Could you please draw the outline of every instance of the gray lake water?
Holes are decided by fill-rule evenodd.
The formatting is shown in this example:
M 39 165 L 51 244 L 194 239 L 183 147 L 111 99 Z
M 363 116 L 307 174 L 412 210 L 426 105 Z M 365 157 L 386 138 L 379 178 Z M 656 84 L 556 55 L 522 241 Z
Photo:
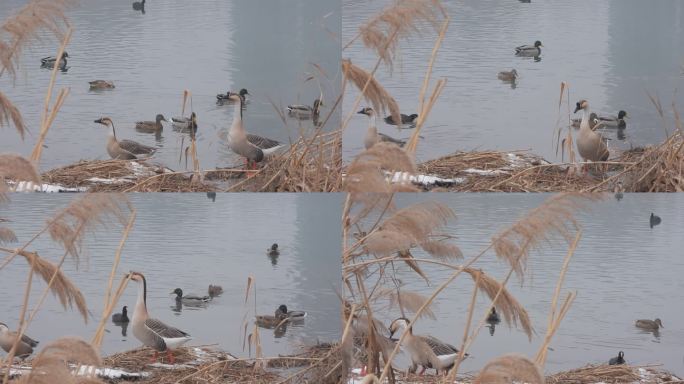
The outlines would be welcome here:
M 245 292 L 248 275 L 256 280 L 256 309 L 258 314 L 273 314 L 277 305 L 286 304 L 291 309 L 307 311 L 308 315 L 302 325 L 290 325 L 283 336 L 276 337 L 273 330 L 261 329 L 260 333 L 264 354 L 270 356 L 297 351 L 299 346 L 337 340 L 340 336 L 340 304 L 334 289 L 339 289 L 341 244 L 339 221 L 341 216 L 342 196 L 338 194 L 302 194 L 296 195 L 220 194 L 213 203 L 204 193 L 128 195 L 137 211 L 136 221 L 124 248 L 115 286 L 126 271 L 136 270 L 145 274 L 148 281 L 148 308 L 151 315 L 191 334 L 193 338 L 189 345 L 215 344 L 237 356 L 248 356 L 248 349 L 242 350 L 243 316 L 253 320 L 255 304 L 253 294 L 245 306 Z M 112 226 L 107 230 L 100 230 L 87 236 L 84 249 L 90 259 L 78 269 L 71 260 L 64 265 L 66 273 L 85 295 L 90 310 L 94 316 L 85 326 L 77 313 L 63 310 L 56 299 L 49 295 L 27 333 L 41 342 L 41 346 L 63 335 L 77 335 L 89 340 L 94 334 L 102 310 L 104 293 L 121 232 L 119 227 Z M 11 220 L 9 224 L 21 242 L 29 240 L 51 215 L 71 201 L 72 195 L 43 196 L 15 194 L 9 204 L 1 206 L 0 217 Z M 17 259 L 0 272 L 2 320 L 12 328 L 17 325 L 28 267 L 25 261 Z M 205 308 L 175 307 L 175 299 L 168 293 L 178 286 L 188 293 L 205 294 L 209 284 L 220 284 L 226 292 L 212 301 Z M 103 345 L 103 354 L 133 349 L 141 345 L 129 329 L 125 338 L 121 328 L 109 323 Z M 31 248 L 49 260 L 58 261 L 64 251 L 47 237 L 37 240 Z M 134 309 L 137 290 L 136 284 L 131 282 L 119 302 Z M 281 255 L 273 262 L 266 254 L 266 248 L 275 242 L 280 245 Z M 35 279 L 31 304 L 36 301 L 46 283 Z
M 631 116 L 621 138 L 615 130 L 603 134 L 612 139 L 608 147 L 617 152 L 635 146 L 658 143 L 666 136 L 663 124 L 647 93 L 660 97 L 668 119 L 667 130 L 673 131 L 672 102 L 684 109 L 684 93 L 673 94 L 684 85 L 684 3 L 676 0 L 650 1 L 630 0 L 588 1 L 538 1 L 450 0 L 444 2 L 450 13 L 451 23 L 434 66 L 433 79 L 447 78 L 447 85 L 426 121 L 417 153 L 418 161 L 425 161 L 458 151 L 479 150 L 510 150 L 529 149 L 551 161 L 560 161 L 555 152 L 555 128 L 567 126 L 569 113 L 579 99 L 587 99 L 594 111 L 616 115 L 622 108 Z M 403 113 L 412 114 L 418 107 L 418 96 L 436 36 L 434 29 L 422 28 L 420 33 L 401 41 L 399 55 L 392 78 L 383 66 L 376 77 L 397 100 Z M 391 2 L 387 0 L 366 1 L 348 0 L 343 5 L 343 40 L 345 44 L 357 33 L 360 25 Z M 344 134 L 344 155 L 347 160 L 362 149 L 367 120 L 364 115 L 356 115 Z M 364 68 L 371 69 L 378 58 L 361 44 L 355 42 L 342 55 Z M 514 56 L 514 48 L 540 39 L 544 45 L 540 61 Z M 516 68 L 520 77 L 515 89 L 497 79 L 497 72 Z M 377 124 L 379 131 L 401 138 L 408 138 L 411 132 L 381 123 Z M 570 85 L 570 111 L 565 99 L 559 113 L 559 93 L 562 80 Z M 358 92 L 354 89 L 345 99 L 343 110 L 346 117 Z
M 102 116 L 111 116 L 120 139 L 130 139 L 160 148 L 153 159 L 174 169 L 185 169 L 185 160 L 178 162 L 182 151 L 188 144 L 188 135 L 176 132 L 167 124 L 160 136 L 135 132 L 134 122 L 153 119 L 160 112 L 168 118 L 181 115 L 183 90 L 192 91 L 192 103 L 186 106 L 186 116 L 194 109 L 198 117 L 198 155 L 202 169 L 239 164 L 239 160 L 228 148 L 226 139 L 233 115 L 233 106 L 216 106 L 216 94 L 247 88 L 252 96 L 244 117 L 246 130 L 287 143 L 314 129 L 312 123 L 288 119 L 285 126 L 269 100 L 281 108 L 294 103 L 311 104 L 321 93 L 330 106 L 339 94 L 340 26 L 341 14 L 339 0 L 194 1 L 180 2 L 165 0 L 146 2 L 144 14 L 133 9 L 131 1 L 83 1 L 67 13 L 75 31 L 69 46 L 68 72 L 58 74 L 55 91 L 68 86 L 71 92 L 48 134 L 41 169 L 45 170 L 86 159 L 109 159 L 105 149 L 107 129 L 92 121 Z M 40 115 L 51 71 L 40 68 L 40 58 L 56 54 L 58 45 L 53 39 L 44 39 L 26 49 L 22 58 L 22 70 L 14 86 L 7 76 L 0 77 L 0 87 L 20 109 L 32 133 L 23 143 L 15 132 L 6 131 L 0 144 L 0 152 L 12 151 L 28 156 L 39 132 Z M 90 92 L 88 82 L 96 79 L 113 80 L 116 86 L 113 90 Z M 0 4 L 0 20 L 24 4 L 26 0 L 3 0 Z M 336 113 L 326 128 L 338 126 Z M 312 64 L 319 65 L 325 75 L 321 74 Z M 331 109 L 323 109 L 322 116 L 327 116 Z M 314 74 L 318 80 L 305 80 Z
M 680 194 L 627 194 L 620 202 L 613 199 L 590 204 L 589 211 L 577 215 L 584 232 L 567 272 L 562 297 L 570 291 L 577 291 L 577 297 L 551 343 L 546 368 L 550 372 L 576 368 L 589 363 L 605 363 L 622 349 L 629 364 L 663 363 L 663 368 L 684 376 L 684 308 L 681 304 L 684 300 L 684 219 L 681 214 L 684 207 L 684 196 Z M 568 247 L 559 241 L 531 254 L 524 286 L 513 276 L 507 287 L 528 311 L 536 332 L 531 342 L 521 330 L 511 329 L 504 323 L 497 326 L 492 337 L 484 327 L 469 351 L 473 357 L 464 361 L 462 372 L 478 370 L 490 359 L 506 353 L 517 352 L 534 357 L 545 335 L 550 304 L 561 267 Z M 418 201 L 437 200 L 448 205 L 457 215 L 443 232 L 456 236 L 455 242 L 467 258 L 475 256 L 487 246 L 492 236 L 515 222 L 550 195 L 495 194 L 439 194 L 426 197 L 405 194 L 397 197 L 397 205 L 401 208 Z M 459 277 L 439 296 L 433 309 L 438 319 L 421 318 L 417 321 L 413 331 L 418 334 L 430 334 L 457 346 L 461 343 L 473 286 L 471 277 Z M 452 272 L 441 267 L 423 263 L 424 272 L 431 278 L 431 287 L 414 273 L 402 268 L 399 278 L 409 289 L 429 296 Z M 474 266 L 499 279 L 504 278 L 509 269 L 490 252 Z M 634 326 L 635 319 L 652 319 L 661 318 L 664 326 L 658 337 L 641 331 Z M 476 313 L 478 323 L 490 300 L 483 294 L 478 296 Z M 662 224 L 651 229 L 648 224 L 651 211 L 662 217 Z M 397 308 L 386 314 L 383 320 L 387 325 L 400 314 Z M 415 258 L 430 258 L 424 252 L 415 251 Z M 404 353 L 399 362 L 407 363 L 408 355 Z

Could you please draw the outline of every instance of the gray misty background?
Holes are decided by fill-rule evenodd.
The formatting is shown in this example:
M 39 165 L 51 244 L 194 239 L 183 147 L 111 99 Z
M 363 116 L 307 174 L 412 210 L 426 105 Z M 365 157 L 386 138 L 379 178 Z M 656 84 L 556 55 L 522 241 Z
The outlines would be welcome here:
M 667 130 L 674 130 L 672 107 L 673 101 L 681 110 L 684 106 L 684 94 L 675 92 L 684 85 L 684 3 L 678 0 L 648 1 L 639 0 L 577 1 L 533 1 L 529 3 L 493 0 L 446 0 L 445 4 L 452 19 L 434 67 L 433 78 L 447 77 L 448 83 L 426 122 L 417 154 L 418 161 L 425 161 L 458 151 L 479 150 L 531 150 L 551 161 L 561 161 L 560 154 L 556 157 L 554 133 L 560 116 L 560 125 L 567 126 L 568 106 L 565 99 L 559 115 L 558 102 L 561 82 L 566 81 L 570 87 L 570 108 L 580 99 L 588 99 L 593 111 L 614 114 L 623 109 L 631 115 L 623 140 L 617 139 L 615 130 L 604 134 L 611 139 L 609 147 L 617 151 L 661 142 L 665 136 L 662 122 L 647 93 L 660 97 L 668 119 Z M 379 71 L 378 79 L 397 100 L 403 113 L 413 113 L 418 107 L 418 96 L 436 36 L 432 29 L 423 28 L 421 32 L 402 42 L 393 77 L 384 68 Z M 346 0 L 343 9 L 343 43 L 349 41 L 358 31 L 358 27 L 391 2 L 387 0 L 364 1 Z M 363 135 L 367 127 L 366 116 L 358 115 L 353 118 L 344 136 L 344 157 L 349 159 L 363 148 Z M 343 56 L 369 70 L 377 58 L 360 44 L 355 44 L 343 52 Z M 514 56 L 514 47 L 540 39 L 544 45 L 540 62 Z M 520 78 L 515 89 L 497 79 L 497 72 L 517 68 Z M 408 139 L 410 130 L 401 131 L 380 121 L 378 131 Z M 358 92 L 350 92 L 346 98 L 343 110 L 346 116 Z
M 57 88 L 68 87 L 72 90 L 47 136 L 41 171 L 87 159 L 109 159 L 104 147 L 108 130 L 92 121 L 104 115 L 112 117 L 120 137 L 159 147 L 155 160 L 174 169 L 186 169 L 185 159 L 179 162 L 183 148 L 188 145 L 188 135 L 175 132 L 168 124 L 160 136 L 135 132 L 134 121 L 153 120 L 159 112 L 168 118 L 181 115 L 183 89 L 192 91 L 192 103 L 186 107 L 187 116 L 191 107 L 198 115 L 198 154 L 201 168 L 225 167 L 240 163 L 228 147 L 226 137 L 233 117 L 233 106 L 216 106 L 216 94 L 247 87 L 253 97 L 245 112 L 245 127 L 249 131 L 287 143 L 312 130 L 312 123 L 288 119 L 286 127 L 269 100 L 281 108 L 298 102 L 310 104 L 321 92 L 331 106 L 339 93 L 339 77 L 341 10 L 339 0 L 287 0 L 231 1 L 199 0 L 188 2 L 165 0 L 146 1 L 145 14 L 133 10 L 131 1 L 83 0 L 67 13 L 74 28 L 72 40 L 67 48 L 70 70 L 57 76 Z M 20 109 L 32 133 L 23 143 L 10 126 L 0 142 L 0 152 L 11 151 L 28 156 L 39 132 L 40 115 L 51 72 L 40 68 L 40 58 L 57 54 L 58 43 L 53 39 L 44 39 L 27 48 L 22 57 L 22 70 L 15 85 L 5 75 L 0 81 L 0 87 Z M 90 93 L 88 82 L 95 79 L 114 80 L 116 90 Z M 24 4 L 26 0 L 3 0 L 0 4 L 0 20 L 5 18 Z M 326 129 L 337 126 L 339 119 L 335 113 Z M 304 81 L 314 74 L 320 81 Z M 316 69 L 312 64 L 319 64 L 324 74 Z
M 236 356 L 248 356 L 248 349 L 242 350 L 242 321 L 248 309 L 247 320 L 253 319 L 255 302 L 251 295 L 246 308 L 244 302 L 248 275 L 254 276 L 256 286 L 256 309 L 258 314 L 272 314 L 278 305 L 285 304 L 291 309 L 308 311 L 304 324 L 288 327 L 284 336 L 276 338 L 272 330 L 261 329 L 260 335 L 264 353 L 269 356 L 297 351 L 300 346 L 332 341 L 340 337 L 340 302 L 335 292 L 341 280 L 340 264 L 341 244 L 339 223 L 343 197 L 338 194 L 259 194 L 219 194 L 214 202 L 199 193 L 167 194 L 150 194 L 128 196 L 137 211 L 136 221 L 124 248 L 115 287 L 123 274 L 132 269 L 144 273 L 148 281 L 148 308 L 151 315 L 191 334 L 194 338 L 189 345 L 215 344 Z M 76 312 L 63 309 L 51 294 L 26 332 L 44 345 L 61 336 L 76 335 L 90 340 L 98 326 L 107 282 L 121 234 L 121 227 L 110 226 L 87 236 L 83 251 L 89 258 L 77 269 L 73 261 L 65 261 L 64 270 L 85 296 L 93 317 L 86 326 Z M 74 195 L 58 195 L 13 194 L 9 204 L 3 205 L 2 217 L 8 219 L 20 242 L 28 241 L 52 215 L 71 201 Z M 1 321 L 13 328 L 17 325 L 29 266 L 18 258 L 2 270 L 0 306 L 4 309 Z M 206 294 L 209 283 L 221 285 L 226 292 L 203 308 L 183 307 L 179 312 L 170 291 L 179 286 L 185 293 Z M 128 327 L 127 337 L 123 337 L 121 328 L 108 322 L 102 349 L 104 355 L 136 348 L 141 345 Z M 53 262 L 58 261 L 64 251 L 47 237 L 37 240 L 30 248 Z M 120 306 L 127 305 L 131 314 L 136 302 L 137 285 L 130 283 L 120 301 Z M 31 309 L 46 285 L 41 279 L 34 279 Z M 280 245 L 281 254 L 274 264 L 265 251 L 275 241 Z
M 635 365 L 662 363 L 663 368 L 681 376 L 684 372 L 684 324 L 680 321 L 683 315 L 684 285 L 680 275 L 684 269 L 684 219 L 681 214 L 684 207 L 684 194 L 626 194 L 623 200 L 610 199 L 589 204 L 588 211 L 575 214 L 584 232 L 567 271 L 561 298 L 571 291 L 577 291 L 577 296 L 551 343 L 546 365 L 547 374 L 572 369 L 591 363 L 606 363 L 622 349 L 628 363 Z M 527 310 L 536 333 L 530 342 L 523 332 L 502 322 L 491 337 L 488 329 L 483 328 L 469 352 L 473 356 L 463 362 L 463 372 L 472 372 L 481 369 L 489 360 L 507 353 L 520 353 L 533 357 L 542 343 L 546 330 L 551 300 L 568 246 L 562 240 L 542 245 L 541 249 L 530 254 L 524 285 L 513 275 L 507 288 Z M 548 194 L 433 194 L 429 199 L 426 195 L 402 194 L 396 198 L 399 209 L 420 201 L 436 200 L 447 204 L 457 215 L 442 232 L 455 236 L 454 243 L 459 246 L 467 260 L 480 253 L 497 233 L 507 228 L 552 195 Z M 461 343 L 473 286 L 471 277 L 458 277 L 438 298 L 432 307 L 437 319 L 422 318 L 417 321 L 414 330 L 416 334 L 429 334 L 457 346 Z M 429 296 L 453 271 L 424 263 L 421 267 L 431 280 L 429 286 L 415 273 L 404 267 L 398 277 L 406 285 L 405 289 Z M 501 281 L 508 272 L 508 267 L 490 251 L 475 266 Z M 652 319 L 660 317 L 664 326 L 658 337 L 640 330 L 633 325 L 636 319 Z M 479 294 L 474 317 L 478 322 L 490 301 L 486 295 Z M 662 217 L 662 224 L 651 229 L 648 224 L 651 211 Z M 383 312 L 382 320 L 387 324 L 401 315 L 397 310 Z M 418 249 L 413 255 L 417 258 L 431 258 Z M 398 364 L 408 364 L 408 356 L 405 352 Z

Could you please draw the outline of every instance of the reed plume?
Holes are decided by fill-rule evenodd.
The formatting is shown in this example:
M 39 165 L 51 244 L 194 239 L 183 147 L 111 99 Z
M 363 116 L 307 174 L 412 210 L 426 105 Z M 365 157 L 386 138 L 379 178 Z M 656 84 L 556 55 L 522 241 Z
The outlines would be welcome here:
M 503 316 L 506 323 L 516 326 L 519 324 L 530 340 L 534 332 L 531 321 L 527 312 L 525 309 L 506 288 L 504 285 L 494 278 L 489 276 L 479 269 L 469 268 L 464 268 L 463 271 L 470 275 L 473 281 L 477 284 L 478 290 L 485 292 L 491 300 L 497 299 L 493 304 Z
M 432 201 L 415 204 L 400 210 L 384 221 L 377 230 L 368 235 L 365 245 L 368 252 L 380 255 L 387 255 L 396 251 L 409 249 L 416 244 L 423 242 L 436 229 L 446 224 L 448 219 L 455 217 L 454 213 L 444 204 Z
M 23 141 L 25 132 L 27 129 L 24 122 L 23 118 L 20 112 L 17 107 L 13 105 L 11 101 L 6 96 L 4 93 L 0 92 L 0 127 L 5 125 L 9 125 L 10 119 Z M 0 47 L 0 52 L 3 51 Z M 0 57 L 2 54 L 0 53 Z
M 85 298 L 81 292 L 64 273 L 60 268 L 49 261 L 39 256 L 37 252 L 31 252 L 23 250 L 18 250 L 17 254 L 25 258 L 29 266 L 33 265 L 34 274 L 39 276 L 48 284 L 52 281 L 50 288 L 51 292 L 58 298 L 64 309 L 76 307 L 86 323 L 88 319 L 88 310 Z
M 418 309 L 428 302 L 429 298 L 418 293 L 399 289 L 389 292 L 388 296 L 390 303 L 390 309 L 399 308 L 402 314 L 407 310 L 412 313 L 417 313 Z M 420 316 L 436 319 L 436 314 L 428 307 L 433 303 L 428 303 L 425 309 L 420 314 Z
M 78 262 L 82 244 L 86 232 L 99 225 L 106 226 L 110 220 L 118 221 L 121 225 L 125 225 L 128 220 L 126 210 L 132 211 L 127 199 L 123 194 L 90 193 L 76 199 L 54 217 L 47 221 L 51 238 L 58 243 Z
M 384 170 L 391 170 L 401 172 L 405 172 L 410 174 L 416 172 L 416 168 L 415 164 L 405 151 L 393 144 L 380 142 L 376 144 L 372 147 L 358 155 L 354 160 L 347 168 L 347 176 L 345 180 L 345 190 L 354 194 L 365 193 L 417 192 L 418 188 L 408 183 L 392 183 L 388 181 Z
M 33 361 L 31 372 L 21 377 L 17 382 L 21 384 L 42 384 L 63 383 L 68 384 L 105 383 L 97 379 L 90 377 L 80 377 L 72 375 L 68 364 L 71 363 L 94 366 L 101 365 L 101 360 L 96 350 L 89 344 L 81 339 L 70 337 L 65 337 L 54 341 L 46 346 L 36 357 Z
M 40 176 L 30 161 L 18 155 L 12 154 L 0 154 L 0 184 L 4 184 L 3 179 L 8 179 L 16 182 L 25 181 L 34 183 L 40 185 L 41 181 Z
M 529 252 L 537 248 L 544 242 L 548 241 L 557 236 L 562 237 L 566 242 L 570 243 L 579 228 L 578 222 L 575 218 L 575 212 L 579 210 L 586 210 L 588 202 L 603 198 L 601 194 L 585 193 L 576 193 L 572 194 L 562 194 L 554 195 L 532 210 L 522 219 L 493 237 L 492 242 L 497 257 L 509 263 L 520 280 L 524 281 L 524 273 Z
M 0 76 L 5 71 L 14 78 L 19 67 L 21 52 L 31 41 L 40 39 L 40 32 L 46 30 L 52 33 L 56 38 L 61 39 L 68 24 L 65 12 L 68 6 L 76 2 L 73 0 L 31 0 L 15 14 L 7 18 L 0 27 Z
M 14 232 L 14 231 L 7 227 L 2 226 L 4 227 L 0 227 L 0 244 L 5 244 L 15 242 L 18 240 Z
M 474 380 L 473 384 L 507 384 L 517 382 L 532 384 L 544 384 L 545 380 L 544 376 L 539 367 L 533 362 L 524 356 L 513 354 L 507 354 L 489 361 Z
M 372 74 L 355 65 L 348 59 L 342 59 L 342 70 L 346 80 L 354 85 L 362 92 L 365 99 L 371 104 L 374 111 L 379 114 L 389 112 L 395 121 L 401 121 L 399 106 L 396 101 L 389 92 L 385 90 L 382 86 Z
M 425 241 L 419 244 L 421 248 L 432 256 L 439 259 L 444 260 L 463 259 L 463 254 L 459 247 L 454 244 L 445 241 L 429 240 L 430 241 Z
M 398 0 L 360 27 L 359 33 L 363 43 L 366 47 L 375 51 L 379 58 L 392 70 L 393 64 L 397 51 L 399 39 L 420 31 L 421 24 L 431 25 L 437 31 L 438 12 L 445 13 L 438 1 L 432 0 Z

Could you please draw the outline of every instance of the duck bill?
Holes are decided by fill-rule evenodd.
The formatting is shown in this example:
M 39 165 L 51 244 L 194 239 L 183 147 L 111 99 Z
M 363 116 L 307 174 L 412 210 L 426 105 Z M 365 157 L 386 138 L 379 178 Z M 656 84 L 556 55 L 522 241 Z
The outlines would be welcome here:
M 577 113 L 580 109 L 581 111 L 581 108 L 579 104 L 577 105 L 576 106 L 576 107 L 574 111 L 574 113 Z
M 363 109 L 359 111 L 358 110 L 357 114 L 365 114 L 365 111 Z

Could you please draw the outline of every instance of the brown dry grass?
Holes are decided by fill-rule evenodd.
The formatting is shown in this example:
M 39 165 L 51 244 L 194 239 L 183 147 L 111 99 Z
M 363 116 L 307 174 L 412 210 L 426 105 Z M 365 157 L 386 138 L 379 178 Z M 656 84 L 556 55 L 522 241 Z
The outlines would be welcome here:
M 445 11 L 437 0 L 398 0 L 361 26 L 359 34 L 364 45 L 368 48 L 374 50 L 379 58 L 391 69 L 396 55 L 399 39 L 408 37 L 420 31 L 420 27 L 424 25 L 431 26 L 437 31 L 439 14 L 444 15 Z
M 0 227 L 0 244 L 4 244 L 8 243 L 15 242 L 18 240 L 13 230 L 7 227 L 2 226 L 4 227 Z
M 74 363 L 99 366 L 101 363 L 100 357 L 90 344 L 80 339 L 74 338 L 62 338 L 56 340 L 45 346 L 32 362 L 32 368 L 30 373 L 23 376 L 14 382 L 21 384 L 51 384 L 57 382 L 67 384 L 100 383 L 105 383 L 97 379 L 90 377 L 77 377 L 72 374 L 67 364 Z
M 58 266 L 47 260 L 39 256 L 37 252 L 31 252 L 22 250 L 18 250 L 17 254 L 25 259 L 29 266 L 33 266 L 33 272 L 42 278 L 46 284 L 53 282 L 50 286 L 50 290 L 59 300 L 62 305 L 65 309 L 76 307 L 86 322 L 88 318 L 88 310 L 84 296 L 78 288 L 64 273 Z M 8 253 L 12 250 L 2 249 Z
M 395 100 L 374 77 L 373 74 L 355 65 L 348 59 L 342 60 L 342 70 L 345 76 L 345 80 L 353 84 L 362 92 L 365 99 L 371 104 L 374 111 L 379 114 L 384 114 L 388 111 L 393 117 L 394 121 L 401 121 L 399 106 Z
M 9 125 L 10 121 L 12 122 L 21 138 L 23 139 L 25 132 L 27 129 L 22 116 L 18 108 L 12 104 L 11 100 L 6 97 L 4 93 L 0 92 L 0 127 L 5 125 Z
M 509 354 L 489 361 L 480 372 L 473 382 L 473 384 L 506 384 L 514 382 L 522 382 L 532 384 L 544 384 L 545 380 L 544 376 L 539 367 L 532 361 L 521 355 Z
M 554 195 L 532 210 L 524 217 L 492 238 L 492 244 L 498 258 L 507 262 L 520 279 L 523 280 L 530 251 L 538 249 L 543 244 L 550 243 L 554 238 L 561 237 L 569 243 L 579 229 L 579 224 L 575 218 L 576 212 L 588 209 L 588 203 L 603 198 L 601 194 L 562 194 Z
M 74 200 L 68 206 L 57 213 L 54 218 L 47 221 L 50 237 L 78 262 L 85 234 L 99 226 L 105 227 L 110 223 L 117 222 L 124 226 L 127 221 L 127 212 L 133 209 L 124 195 L 116 194 L 91 193 Z
M 12 154 L 0 154 L 0 185 L 5 183 L 4 179 L 15 181 L 28 181 L 40 185 L 41 179 L 32 163 L 21 156 Z

